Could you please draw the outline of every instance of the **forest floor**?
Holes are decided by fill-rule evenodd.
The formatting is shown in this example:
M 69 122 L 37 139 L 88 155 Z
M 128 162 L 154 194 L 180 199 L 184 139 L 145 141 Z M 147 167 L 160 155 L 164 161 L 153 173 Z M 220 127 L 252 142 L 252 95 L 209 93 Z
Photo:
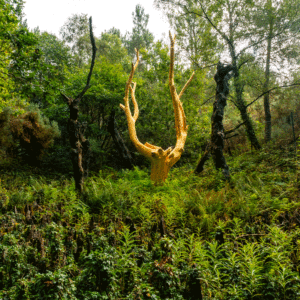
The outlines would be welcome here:
M 299 183 L 300 177 L 299 162 L 292 147 L 270 148 L 244 153 L 226 158 L 231 172 L 231 182 L 224 182 L 222 174 L 214 170 L 212 162 L 208 163 L 200 176 L 193 175 L 193 165 L 172 169 L 164 186 L 155 187 L 150 180 L 149 171 L 140 169 L 117 171 L 110 169 L 103 170 L 86 180 L 85 189 L 81 196 L 76 193 L 73 180 L 64 175 L 43 171 L 26 166 L 2 167 L 0 187 L 0 299 L 232 299 L 300 299 L 300 194 Z

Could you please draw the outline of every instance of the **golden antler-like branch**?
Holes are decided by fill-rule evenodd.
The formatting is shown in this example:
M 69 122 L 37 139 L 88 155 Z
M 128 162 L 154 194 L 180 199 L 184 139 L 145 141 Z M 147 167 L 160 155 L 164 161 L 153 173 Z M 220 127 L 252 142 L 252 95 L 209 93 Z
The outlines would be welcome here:
M 131 96 L 134 107 L 134 114 L 133 118 L 135 122 L 136 121 L 139 115 L 139 112 L 138 105 L 135 98 L 135 92 L 136 84 L 134 81 L 133 86 L 130 85 Z
M 148 147 L 147 146 L 142 144 L 139 140 L 136 133 L 135 123 L 138 117 L 139 113 L 138 105 L 136 100 L 135 97 L 135 93 L 136 83 L 133 83 L 132 81 L 134 74 L 139 62 L 139 51 L 135 49 L 137 59 L 135 64 L 132 63 L 132 69 L 128 80 L 126 84 L 124 101 L 125 105 L 120 104 L 121 110 L 122 108 L 125 113 L 127 118 L 129 134 L 131 140 L 139 152 L 145 156 L 149 158 L 151 158 L 152 150 Z M 134 107 L 134 114 L 133 117 L 130 110 L 129 99 L 129 90 L 130 90 L 133 103 Z
M 174 149 L 171 153 L 169 157 L 169 163 L 170 167 L 174 165 L 180 158 L 184 150 L 184 145 L 186 140 L 188 127 L 186 124 L 186 117 L 181 103 L 180 98 L 186 89 L 194 76 L 194 72 L 183 88 L 179 95 L 177 93 L 174 82 L 174 72 L 175 50 L 175 42 L 176 36 L 172 37 L 171 32 L 169 32 L 170 42 L 171 40 L 170 59 L 169 84 L 171 95 L 173 103 L 175 117 L 175 121 L 176 135 L 177 141 Z
M 184 150 L 184 145 L 186 140 L 188 127 L 186 124 L 186 118 L 180 98 L 193 78 L 194 72 L 183 88 L 179 95 L 177 94 L 174 82 L 174 65 L 175 53 L 174 49 L 175 41 L 175 35 L 173 39 L 170 32 L 171 48 L 170 61 L 169 83 L 175 115 L 175 124 L 177 141 L 174 149 L 172 146 L 166 150 L 164 150 L 160 147 L 148 143 L 142 144 L 138 139 L 136 132 L 135 123 L 139 114 L 138 105 L 135 96 L 136 83 L 132 83 L 132 80 L 139 61 L 139 53 L 136 49 L 137 60 L 135 64 L 132 64 L 132 69 L 127 82 L 126 85 L 124 101 L 125 106 L 121 104 L 119 105 L 125 112 L 127 119 L 130 138 L 139 152 L 151 161 L 151 179 L 159 184 L 164 182 L 170 169 L 180 158 Z M 129 89 L 131 92 L 131 96 L 134 107 L 134 115 L 131 114 L 129 103 Z

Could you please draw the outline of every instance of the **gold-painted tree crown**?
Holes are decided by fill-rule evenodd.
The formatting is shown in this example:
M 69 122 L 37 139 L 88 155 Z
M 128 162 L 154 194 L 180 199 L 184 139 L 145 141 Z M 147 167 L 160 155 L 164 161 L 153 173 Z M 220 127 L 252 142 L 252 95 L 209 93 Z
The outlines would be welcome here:
M 135 96 L 136 83 L 132 81 L 134 74 L 139 62 L 139 51 L 136 49 L 136 55 L 137 59 L 134 65 L 132 62 L 132 69 L 126 84 L 124 102 L 125 105 L 120 104 L 121 109 L 125 112 L 127 118 L 129 134 L 131 140 L 140 153 L 151 161 L 151 179 L 157 184 L 163 184 L 167 177 L 170 169 L 180 158 L 184 150 L 184 147 L 187 136 L 188 125 L 186 123 L 186 117 L 180 99 L 186 89 L 194 76 L 194 72 L 178 95 L 174 83 L 174 68 L 175 52 L 174 48 L 175 44 L 175 35 L 173 38 L 170 32 L 169 34 L 171 43 L 170 56 L 169 85 L 174 109 L 175 119 L 176 137 L 177 139 L 175 147 L 169 147 L 168 149 L 164 150 L 160 147 L 151 144 L 147 142 L 144 144 L 139 141 L 136 131 L 135 124 L 139 115 L 139 111 L 137 102 Z M 131 113 L 129 103 L 129 93 L 130 91 L 134 109 L 134 114 Z

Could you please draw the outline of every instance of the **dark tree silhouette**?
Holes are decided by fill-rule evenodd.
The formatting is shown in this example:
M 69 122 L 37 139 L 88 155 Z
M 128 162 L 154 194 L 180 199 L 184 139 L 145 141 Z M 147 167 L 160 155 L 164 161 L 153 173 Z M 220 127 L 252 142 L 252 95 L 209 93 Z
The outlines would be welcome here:
M 86 123 L 83 124 L 78 121 L 79 104 L 83 96 L 90 86 L 90 81 L 94 65 L 96 53 L 96 49 L 95 42 L 92 29 L 92 19 L 90 16 L 89 22 L 90 32 L 90 36 L 92 47 L 92 59 L 90 69 L 88 76 L 86 85 L 79 95 L 73 99 L 67 96 L 62 93 L 62 95 L 69 107 L 70 113 L 70 117 L 68 123 L 68 128 L 69 136 L 71 147 L 71 155 L 74 173 L 74 177 L 76 189 L 80 192 L 83 190 L 84 178 L 88 176 L 89 165 L 90 155 L 90 143 L 84 136 L 86 128 Z
M 209 158 L 211 153 L 214 163 L 217 170 L 221 168 L 226 179 L 230 179 L 229 170 L 225 158 L 223 154 L 225 135 L 223 123 L 224 111 L 225 107 L 227 104 L 227 97 L 229 93 L 229 83 L 230 78 L 234 75 L 234 69 L 232 65 L 225 66 L 219 62 L 217 66 L 217 72 L 214 77 L 217 85 L 216 90 L 216 97 L 215 101 L 213 105 L 213 113 L 211 119 L 212 128 L 211 135 L 211 139 L 206 148 L 204 154 L 201 158 L 194 173 L 199 173 L 203 171 L 204 165 Z

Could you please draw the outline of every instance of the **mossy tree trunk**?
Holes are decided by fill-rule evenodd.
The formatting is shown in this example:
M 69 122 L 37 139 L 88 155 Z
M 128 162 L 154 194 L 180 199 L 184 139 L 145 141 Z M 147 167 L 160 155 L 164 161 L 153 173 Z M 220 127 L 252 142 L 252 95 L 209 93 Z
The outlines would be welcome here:
M 227 98 L 229 91 L 229 84 L 228 82 L 231 77 L 231 72 L 233 71 L 233 67 L 230 65 L 225 66 L 218 62 L 217 71 L 214 77 L 217 85 L 216 90 L 216 99 L 213 105 L 213 113 L 211 118 L 212 122 L 211 147 L 211 151 L 216 170 L 222 169 L 223 174 L 226 179 L 229 179 L 229 169 L 224 156 L 223 153 L 225 137 L 224 130 L 223 121 L 224 115 L 224 111 L 227 104 Z
M 245 102 L 243 96 L 244 84 L 242 81 L 240 74 L 240 70 L 243 65 L 247 63 L 248 59 L 239 63 L 239 58 L 248 46 L 247 46 L 237 54 L 236 47 L 236 43 L 235 38 L 236 34 L 235 30 L 236 26 L 236 22 L 234 14 L 234 8 L 231 7 L 230 1 L 227 1 L 226 4 L 228 11 L 228 32 L 227 34 L 224 32 L 214 24 L 208 15 L 201 3 L 199 3 L 206 19 L 219 34 L 226 43 L 228 47 L 229 52 L 231 59 L 231 64 L 233 68 L 234 74 L 235 104 L 239 111 L 240 111 L 241 117 L 245 126 L 246 132 L 249 140 L 252 146 L 256 149 L 260 149 L 261 147 L 256 136 L 253 124 L 247 110 L 248 107 Z
M 225 179 L 230 179 L 229 169 L 224 156 L 223 153 L 225 137 L 224 127 L 223 125 L 224 111 L 227 104 L 227 98 L 229 91 L 229 81 L 232 76 L 232 72 L 234 69 L 232 65 L 225 66 L 219 62 L 217 66 L 217 72 L 214 77 L 216 84 L 216 97 L 215 101 L 213 105 L 213 113 L 211 119 L 211 124 L 212 128 L 211 133 L 211 140 L 207 145 L 204 154 L 201 158 L 195 170 L 195 173 L 199 173 L 203 171 L 205 162 L 212 156 L 214 163 L 216 169 L 222 169 Z
M 248 138 L 251 144 L 256 150 L 261 149 L 261 147 L 256 136 L 252 121 L 248 113 L 247 108 L 248 107 L 245 103 L 244 99 L 243 98 L 243 85 L 240 83 L 239 72 L 236 67 L 235 69 L 234 82 L 234 86 L 236 94 L 236 106 L 240 112 L 241 117 L 245 127 Z

